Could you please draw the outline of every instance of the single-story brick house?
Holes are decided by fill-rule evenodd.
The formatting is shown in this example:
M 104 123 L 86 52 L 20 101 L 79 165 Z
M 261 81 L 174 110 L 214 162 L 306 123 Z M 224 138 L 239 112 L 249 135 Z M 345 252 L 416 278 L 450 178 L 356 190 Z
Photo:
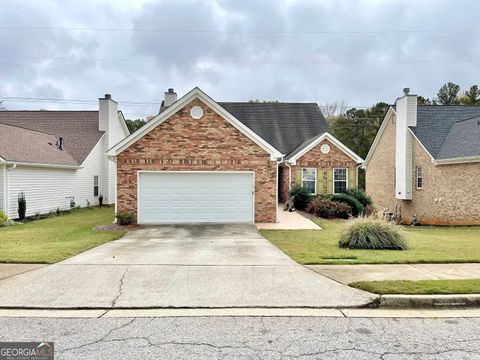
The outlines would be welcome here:
M 409 89 L 405 89 L 405 94 L 396 100 L 396 104 L 389 108 L 365 161 L 366 175 L 366 190 L 372 197 L 377 208 L 380 212 L 387 208 L 392 212 L 396 212 L 403 223 L 410 224 L 414 219 L 423 224 L 458 225 L 467 225 L 480 224 L 480 106 L 452 105 L 417 105 L 417 96 L 409 93 Z
M 276 222 L 277 201 L 284 201 L 291 186 L 297 181 L 310 189 L 313 194 L 340 192 L 348 188 L 356 186 L 358 166 L 363 160 L 327 132 L 328 126 L 317 104 L 313 103 L 298 103 L 216 102 L 197 87 L 178 100 L 172 88 L 165 95 L 165 100 L 158 115 L 137 131 L 110 149 L 107 154 L 117 163 L 117 213 L 134 212 L 139 224 L 184 223 L 195 223 Z

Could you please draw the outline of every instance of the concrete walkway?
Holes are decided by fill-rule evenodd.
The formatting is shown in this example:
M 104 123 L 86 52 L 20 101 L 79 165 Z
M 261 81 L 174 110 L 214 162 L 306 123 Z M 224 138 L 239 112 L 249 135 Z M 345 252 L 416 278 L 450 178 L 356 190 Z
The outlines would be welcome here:
M 0 281 L 0 307 L 52 308 L 59 309 L 81 308 L 85 309 L 154 308 L 197 308 L 310 307 L 314 308 L 331 307 L 352 307 L 363 306 L 377 299 L 375 295 L 345 286 L 296 263 L 260 235 L 253 225 L 195 225 L 191 226 L 169 226 L 145 227 L 131 232 L 121 239 L 104 244 L 65 261 L 4 279 Z
M 428 280 L 451 279 L 480 279 L 480 263 L 462 263 L 460 264 L 407 264 L 375 265 L 311 265 L 306 266 L 318 273 L 345 284 L 347 284 L 358 281 L 404 280 Z
M 278 219 L 278 223 L 257 223 L 256 225 L 258 229 L 264 229 L 287 230 L 322 230 L 319 226 L 309 219 L 303 216 L 297 212 L 293 212 L 283 211 L 284 204 L 278 204 L 277 215 Z

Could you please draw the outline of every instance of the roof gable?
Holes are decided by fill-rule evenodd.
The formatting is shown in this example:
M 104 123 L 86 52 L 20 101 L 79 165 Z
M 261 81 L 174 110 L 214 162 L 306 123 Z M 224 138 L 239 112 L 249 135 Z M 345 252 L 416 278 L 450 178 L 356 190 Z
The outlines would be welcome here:
M 307 153 L 312 149 L 319 144 L 324 140 L 328 140 L 333 144 L 340 150 L 353 160 L 358 163 L 363 163 L 364 160 L 346 146 L 336 138 L 332 135 L 327 132 L 325 132 L 306 141 L 298 147 L 287 156 L 287 159 L 289 163 L 295 164 L 297 160 Z
M 274 147 L 284 154 L 288 154 L 309 139 L 322 134 L 328 131 L 328 126 L 324 117 L 316 103 L 277 103 L 241 102 L 219 102 L 218 104 L 249 128 Z
M 272 160 L 282 157 L 282 153 L 242 122 L 212 99 L 200 89 L 196 87 L 173 104 L 165 109 L 145 125 L 129 136 L 114 146 L 108 151 L 108 155 L 114 156 L 120 153 L 148 133 L 157 126 L 195 99 L 199 99 L 213 110 L 229 123 L 236 128 L 264 150 L 271 155 Z

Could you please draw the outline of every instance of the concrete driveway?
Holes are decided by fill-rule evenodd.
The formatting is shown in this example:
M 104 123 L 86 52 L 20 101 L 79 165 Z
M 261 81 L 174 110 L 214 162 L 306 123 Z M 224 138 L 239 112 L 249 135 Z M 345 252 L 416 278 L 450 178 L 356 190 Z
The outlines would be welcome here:
M 375 296 L 343 285 L 297 264 L 260 235 L 253 225 L 195 225 L 181 226 L 144 227 L 131 232 L 121 239 L 97 247 L 60 263 L 38 269 L 0 281 L 0 307 L 73 308 L 116 308 L 191 307 L 219 308 L 226 307 L 351 307 L 364 305 L 374 300 Z

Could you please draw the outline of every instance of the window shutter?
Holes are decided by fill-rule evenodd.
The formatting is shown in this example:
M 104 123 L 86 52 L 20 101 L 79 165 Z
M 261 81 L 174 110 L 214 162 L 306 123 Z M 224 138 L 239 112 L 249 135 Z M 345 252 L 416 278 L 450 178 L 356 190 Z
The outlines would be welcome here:
M 302 170 L 301 168 L 297 168 L 295 171 L 295 185 L 302 184 Z
M 356 168 L 349 168 L 348 171 L 348 189 L 355 189 L 356 187 Z
M 333 192 L 333 169 L 329 168 L 331 169 L 326 170 L 327 172 L 327 194 L 332 194 Z
M 324 183 L 324 169 L 319 169 L 321 168 L 317 169 L 317 194 L 325 194 Z

